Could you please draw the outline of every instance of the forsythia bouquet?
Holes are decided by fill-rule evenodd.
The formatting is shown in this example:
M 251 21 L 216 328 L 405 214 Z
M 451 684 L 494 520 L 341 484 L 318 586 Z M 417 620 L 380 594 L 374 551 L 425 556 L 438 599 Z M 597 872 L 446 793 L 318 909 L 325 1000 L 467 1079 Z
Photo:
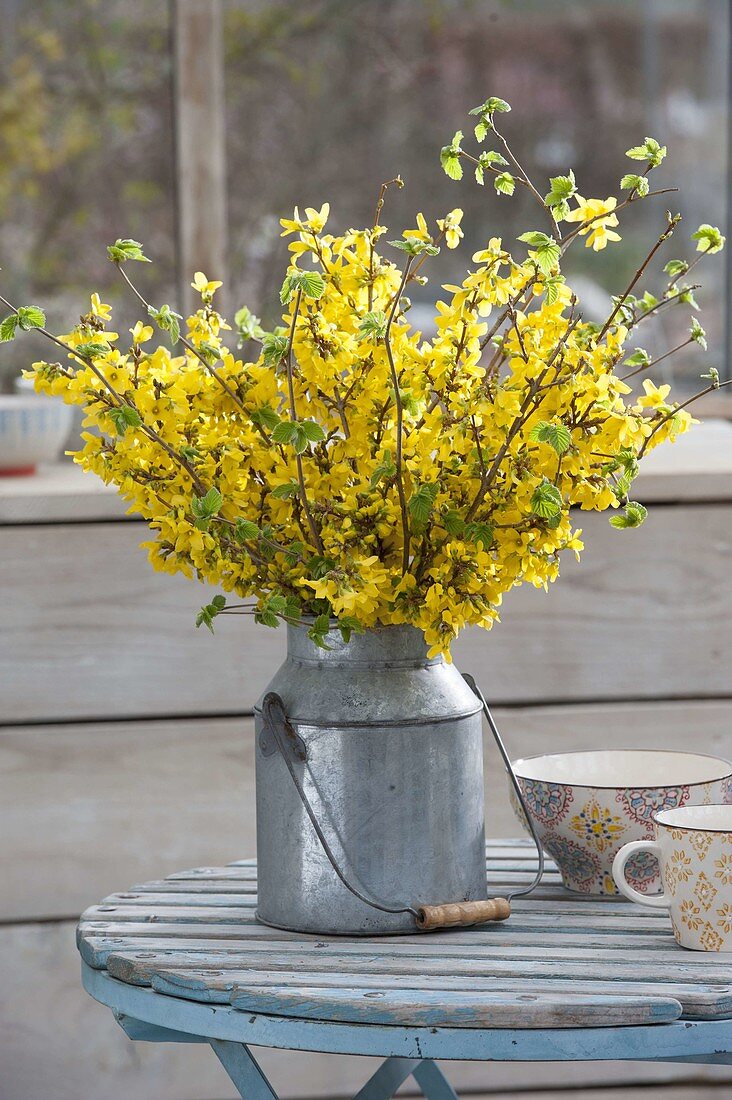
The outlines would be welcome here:
M 651 138 L 627 154 L 640 168 L 620 181 L 625 198 L 587 199 L 578 194 L 573 172 L 553 178 L 545 198 L 529 179 L 495 124 L 509 104 L 493 97 L 476 109 L 475 138 L 496 147 L 470 154 L 459 132 L 441 154 L 442 168 L 456 181 L 470 164 L 480 185 L 491 179 L 499 196 L 525 186 L 541 206 L 547 229 L 526 231 L 518 258 L 495 236 L 480 245 L 463 280 L 437 301 L 436 333 L 427 339 L 409 323 L 409 285 L 421 283 L 441 246 L 460 247 L 462 211 L 455 209 L 431 227 L 419 213 L 415 225 L 394 240 L 380 222 L 388 183 L 381 187 L 372 226 L 335 235 L 327 233 L 328 204 L 282 221 L 291 256 L 281 295 L 284 325 L 267 332 L 246 308 L 236 313 L 241 358 L 224 341 L 230 327 L 213 305 L 218 283 L 197 272 L 193 285 L 203 300 L 181 336 L 179 316 L 168 306 L 150 306 L 128 276 L 130 262 L 147 260 L 138 242 L 119 239 L 108 251 L 145 313 L 122 346 L 111 326 L 110 308 L 96 296 L 75 329 L 59 339 L 48 332 L 39 307 L 12 307 L 0 330 L 2 340 L 36 327 L 63 349 L 64 361 L 33 364 L 36 389 L 84 407 L 88 429 L 74 461 L 118 488 L 155 534 L 146 545 L 154 568 L 197 578 L 254 603 L 232 603 L 218 594 L 199 612 L 198 623 L 210 626 L 219 613 L 249 613 L 266 625 L 305 620 L 320 644 L 335 617 L 344 634 L 381 624 L 411 623 L 423 631 L 433 654 L 444 652 L 465 624 L 493 625 L 504 593 L 524 581 L 541 588 L 557 577 L 561 552 L 583 549 L 570 509 L 617 509 L 611 521 L 616 528 L 640 525 L 646 510 L 628 496 L 639 461 L 649 449 L 686 431 L 692 421 L 685 407 L 668 401 L 669 388 L 644 380 L 642 397 L 632 398 L 629 380 L 663 358 L 627 344 L 634 330 L 651 314 L 676 302 L 696 307 L 692 286 L 680 281 L 698 261 L 670 260 L 659 296 L 633 294 L 647 266 L 680 221 L 669 214 L 653 249 L 602 325 L 585 321 L 560 269 L 564 252 L 578 239 L 596 251 L 617 240 L 618 212 L 652 195 L 647 178 L 667 151 Z M 705 224 L 693 235 L 700 258 L 723 248 L 718 229 Z M 694 318 L 687 342 L 705 345 L 703 329 Z M 172 347 L 153 344 L 154 326 L 167 331 Z M 707 391 L 721 384 L 712 370 Z

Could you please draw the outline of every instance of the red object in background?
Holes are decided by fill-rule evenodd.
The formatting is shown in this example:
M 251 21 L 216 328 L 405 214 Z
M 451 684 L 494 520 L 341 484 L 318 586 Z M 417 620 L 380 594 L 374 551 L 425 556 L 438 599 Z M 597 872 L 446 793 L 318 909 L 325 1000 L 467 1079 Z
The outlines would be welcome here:
M 29 476 L 35 474 L 37 469 L 36 465 L 26 465 L 28 466 L 0 468 L 0 477 L 23 476 Z

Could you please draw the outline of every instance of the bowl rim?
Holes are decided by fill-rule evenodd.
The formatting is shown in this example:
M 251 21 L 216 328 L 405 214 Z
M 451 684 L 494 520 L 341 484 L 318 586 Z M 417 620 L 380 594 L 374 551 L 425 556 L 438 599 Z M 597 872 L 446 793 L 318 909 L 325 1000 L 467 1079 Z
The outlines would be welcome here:
M 681 810 L 697 810 L 711 807 L 728 809 L 732 814 L 732 804 L 711 803 L 704 806 L 680 806 L 657 810 L 651 816 L 652 823 L 659 827 L 671 830 L 679 830 L 684 832 L 695 833 L 699 832 L 716 834 L 726 836 L 732 836 L 732 824 L 726 828 L 703 825 L 682 825 L 660 820 L 661 814 L 675 813 Z
M 618 791 L 632 789 L 660 790 L 672 786 L 683 786 L 691 788 L 717 782 L 723 782 L 732 776 L 732 762 L 726 758 L 712 754 L 692 752 L 685 750 L 643 748 L 634 747 L 630 748 L 588 749 L 569 750 L 565 752 L 543 753 L 518 758 L 510 763 L 517 778 L 537 783 L 547 783 L 558 786 L 588 790 Z M 706 779 L 685 782 L 654 784 L 601 784 L 573 782 L 559 779 L 535 779 L 520 773 L 520 766 L 534 761 L 559 757 L 576 756 L 585 756 L 600 753 L 623 753 L 627 754 L 648 753 L 670 756 L 684 756 L 705 759 L 726 765 L 728 770 L 725 774 Z
M 29 393 L 0 393 L 0 411 L 21 410 L 36 410 L 47 405 L 63 408 L 69 407 L 63 402 L 48 394 L 39 394 L 35 392 Z

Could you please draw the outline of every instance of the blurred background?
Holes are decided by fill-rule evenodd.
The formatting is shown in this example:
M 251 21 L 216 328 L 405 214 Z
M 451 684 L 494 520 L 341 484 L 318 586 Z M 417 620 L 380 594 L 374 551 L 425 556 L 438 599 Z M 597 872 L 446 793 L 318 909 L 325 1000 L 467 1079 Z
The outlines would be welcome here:
M 433 218 L 461 205 L 470 246 L 499 233 L 508 242 L 535 221 L 523 195 L 509 199 L 443 175 L 437 156 L 472 107 L 495 94 L 513 104 L 502 128 L 536 180 L 573 168 L 584 196 L 612 195 L 629 164 L 623 152 L 650 134 L 670 148 L 653 186 L 680 186 L 669 202 L 684 215 L 679 241 L 706 221 L 729 233 L 730 4 L 723 0 L 173 0 L 0 0 L 0 290 L 11 300 L 43 304 L 53 330 L 68 331 L 96 289 L 113 307 L 119 332 L 137 318 L 105 251 L 116 237 L 135 237 L 156 262 L 136 273 L 149 299 L 185 304 L 194 270 L 225 280 L 221 303 L 231 313 L 245 303 L 268 324 L 274 322 L 287 245 L 279 236 L 279 217 L 329 200 L 334 229 L 370 223 L 379 184 L 401 172 L 407 187 L 390 191 L 384 221 L 396 232 L 413 224 L 416 209 Z M 252 706 L 283 654 L 283 634 L 229 619 L 212 638 L 192 625 L 206 593 L 178 577 L 154 575 L 138 547 L 146 531 L 105 488 L 62 461 L 40 466 L 35 476 L 0 478 L 0 699 L 0 1100 L 223 1100 L 235 1094 L 207 1049 L 130 1043 L 109 1014 L 81 991 L 73 932 L 80 910 L 114 891 L 191 866 L 224 863 L 254 854 Z M 732 595 L 727 576 L 732 545 L 732 430 L 729 400 L 720 394 L 706 409 L 707 422 L 677 446 L 652 454 L 637 485 L 650 518 L 639 532 L 612 532 L 605 517 L 581 515 L 587 554 L 550 593 L 512 592 L 497 630 L 466 633 L 455 653 L 460 666 L 475 675 L 494 704 L 513 754 L 632 744 L 730 754 Z M 720 1100 L 732 1090 L 732 1069 L 600 1063 L 538 1066 L 464 1065 L 451 1074 L 462 1096 L 586 1100 Z M 605 311 L 609 293 L 624 287 L 663 226 L 666 197 L 632 208 L 620 243 L 596 257 L 574 248 L 566 270 L 589 315 Z M 699 297 L 710 349 L 665 361 L 655 375 L 690 393 L 708 365 L 730 374 L 730 250 L 701 266 Z M 283 1098 L 353 1095 L 374 1068 L 366 1061 L 265 1052 L 261 1059 Z M 431 286 L 413 300 L 419 326 L 429 328 L 434 284 L 460 279 L 471 248 L 440 254 Z M 516 835 L 498 763 L 488 746 L 489 833 Z M 0 389 L 11 391 L 15 375 L 45 347 L 30 337 L 2 349 Z M 684 339 L 689 319 L 683 310 L 660 314 L 645 343 L 662 350 Z M 677 242 L 666 257 L 692 254 Z
M 90 287 L 128 316 L 130 308 L 104 246 L 118 236 L 140 238 L 157 265 L 139 276 L 161 299 L 179 301 L 195 264 L 205 258 L 217 266 L 206 274 L 226 280 L 225 301 L 231 311 L 244 303 L 268 322 L 275 322 L 286 244 L 279 238 L 279 219 L 295 206 L 330 204 L 333 229 L 370 223 L 379 183 L 400 173 L 408 186 L 390 193 L 385 219 L 395 229 L 411 225 L 415 209 L 433 218 L 460 204 L 471 242 L 499 233 L 509 242 L 536 219 L 526 192 L 509 199 L 465 181 L 460 187 L 441 172 L 437 154 L 458 127 L 468 130 L 466 110 L 496 93 L 514 106 L 502 124 L 532 177 L 542 180 L 573 167 L 584 196 L 617 194 L 619 176 L 632 167 L 622 154 L 649 133 L 669 146 L 669 156 L 653 178 L 653 187 L 678 185 L 680 192 L 627 211 L 622 243 L 597 256 L 574 248 L 567 271 L 590 312 L 603 310 L 609 289 L 619 293 L 658 234 L 666 202 L 683 214 L 682 239 L 703 221 L 724 227 L 729 193 L 728 129 L 729 7 L 727 0 L 420 0 L 372 0 L 345 4 L 336 0 L 218 0 L 216 22 L 205 25 L 189 7 L 192 54 L 184 31 L 176 45 L 176 5 L 146 0 L 3 0 L 3 84 L 0 93 L 0 251 L 6 296 L 47 303 L 51 320 L 65 330 L 83 308 Z M 723 260 L 704 265 L 702 304 L 714 366 L 725 366 L 724 307 L 729 296 Z M 442 253 L 432 281 L 455 281 L 469 259 L 464 249 Z M 27 343 L 4 353 L 1 368 L 6 377 L 22 366 Z M 414 301 L 420 324 L 430 325 L 432 286 Z M 692 352 L 667 364 L 667 373 L 696 373 Z M 662 323 L 670 340 L 683 330 L 685 318 L 669 312 Z M 199 156 L 207 173 L 207 188 L 190 178 Z M 206 57 L 206 88 L 197 83 L 197 64 Z M 207 128 L 196 126 L 209 110 L 218 121 Z M 194 229 L 180 225 L 187 213 L 197 220 Z M 194 232 L 198 248 L 185 247 Z

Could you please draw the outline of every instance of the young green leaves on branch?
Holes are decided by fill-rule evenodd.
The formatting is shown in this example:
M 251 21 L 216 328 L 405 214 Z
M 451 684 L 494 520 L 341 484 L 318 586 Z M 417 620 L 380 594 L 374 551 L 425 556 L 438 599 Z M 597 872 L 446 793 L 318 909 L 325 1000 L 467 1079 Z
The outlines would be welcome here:
M 626 156 L 631 159 L 639 161 L 646 161 L 648 170 L 652 169 L 660 165 L 667 154 L 667 146 L 661 146 L 659 142 L 650 137 L 646 137 L 643 144 L 632 148 L 626 151 Z
M 705 223 L 699 226 L 698 230 L 692 235 L 692 240 L 697 241 L 697 251 L 712 254 L 719 252 L 723 249 L 726 239 L 721 233 L 718 228 Z
M 624 512 L 617 515 L 612 516 L 609 521 L 611 526 L 617 529 L 623 529 L 636 528 L 642 525 L 647 516 L 647 509 L 639 503 L 634 501 L 630 501 L 626 504 Z
M 570 169 L 567 175 L 561 175 L 550 179 L 550 190 L 544 199 L 546 206 L 553 211 L 555 217 L 558 221 L 565 219 L 570 212 L 569 199 L 575 194 L 577 190 L 574 172 Z
M 201 497 L 192 497 L 191 508 L 195 521 L 195 526 L 202 531 L 208 530 L 211 520 L 219 514 L 223 501 L 222 495 L 216 487 L 212 487 Z
M 510 112 L 511 108 L 506 101 L 497 97 L 489 97 L 484 103 L 469 111 L 470 116 L 480 116 L 478 121 L 474 128 L 475 137 L 478 142 L 482 142 L 490 131 L 494 129 L 493 120 L 494 114 Z
M 114 425 L 117 435 L 121 437 L 125 435 L 128 428 L 139 428 L 142 424 L 142 420 L 139 413 L 135 407 L 125 404 L 107 409 L 107 415 Z
M 537 442 L 547 443 L 561 456 L 569 450 L 572 442 L 571 431 L 563 423 L 553 423 L 541 421 L 533 428 L 530 434 L 530 439 Z
M 148 306 L 148 312 L 160 329 L 168 333 L 173 346 L 177 343 L 180 337 L 180 322 L 182 319 L 181 315 L 175 312 L 167 304 L 162 306 L 158 309 L 152 306 Z
M 226 606 L 226 598 L 222 595 L 216 595 L 209 604 L 203 606 L 198 613 L 196 617 L 195 624 L 197 628 L 205 625 L 213 635 L 214 631 L 213 621 L 216 617 Z
M 288 273 L 283 283 L 280 293 L 280 300 L 282 304 L 288 304 L 294 295 L 299 292 L 306 298 L 316 300 L 321 297 L 325 289 L 325 283 L 323 278 L 318 272 L 305 270 L 295 270 Z
M 517 238 L 530 246 L 529 257 L 535 261 L 542 274 L 551 276 L 558 264 L 561 254 L 560 246 L 551 236 L 539 231 L 528 231 Z
M 141 243 L 131 239 L 117 239 L 113 245 L 107 247 L 108 258 L 116 264 L 121 264 L 129 260 L 144 262 L 151 262 L 143 253 Z
M 457 131 L 454 135 L 451 143 L 441 149 L 440 156 L 440 162 L 446 174 L 450 178 L 454 180 L 460 180 L 463 176 L 463 170 L 460 158 L 461 154 L 461 143 L 463 136 L 463 131 Z
M 298 422 L 282 420 L 272 429 L 272 441 L 279 444 L 293 444 L 296 453 L 301 454 L 305 452 L 311 443 L 317 443 L 325 440 L 325 433 L 320 425 L 312 420 L 307 420 Z
M 28 331 L 45 327 L 46 319 L 44 311 L 35 305 L 26 307 L 19 307 L 17 311 L 5 317 L 0 324 L 0 342 L 8 342 L 14 339 L 17 329 Z

